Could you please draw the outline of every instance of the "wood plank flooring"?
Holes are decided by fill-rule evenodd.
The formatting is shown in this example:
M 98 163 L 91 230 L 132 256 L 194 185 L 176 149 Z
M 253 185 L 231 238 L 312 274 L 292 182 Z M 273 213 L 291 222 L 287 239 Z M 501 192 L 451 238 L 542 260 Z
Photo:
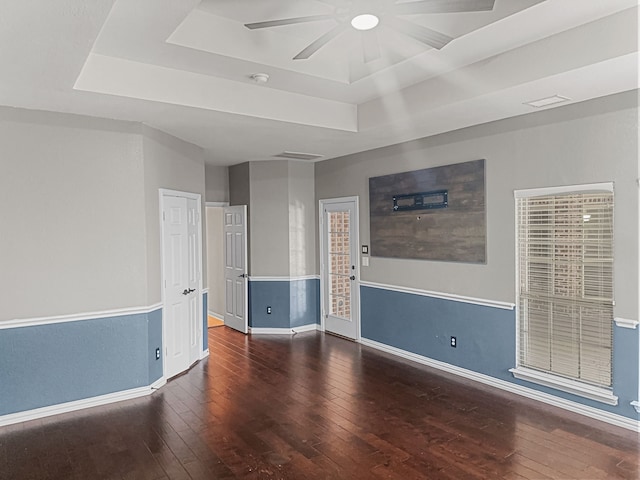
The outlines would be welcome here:
M 210 315 L 208 315 L 208 322 L 207 327 L 209 328 L 216 327 L 224 325 L 224 321 L 223 320 Z
M 171 381 L 152 396 L 0 428 L 0 479 L 124 479 L 147 480 L 170 479 L 388 479 L 392 480 L 447 479 L 635 479 L 640 478 L 638 434 L 429 369 L 329 335 L 312 332 L 288 336 L 245 336 L 224 326 L 208 330 L 211 355 L 187 373 Z

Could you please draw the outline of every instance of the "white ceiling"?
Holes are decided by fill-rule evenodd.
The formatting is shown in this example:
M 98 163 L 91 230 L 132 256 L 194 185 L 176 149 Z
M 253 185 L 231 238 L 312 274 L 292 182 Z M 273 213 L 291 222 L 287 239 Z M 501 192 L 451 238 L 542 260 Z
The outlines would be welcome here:
M 251 160 L 267 160 L 284 151 L 307 152 L 330 158 L 535 111 L 523 103 L 558 94 L 576 102 L 638 88 L 638 0 L 496 0 L 494 11 L 484 12 L 411 16 L 409 20 L 455 37 L 439 51 L 402 35 L 380 29 L 381 59 L 364 64 L 360 40 L 355 32 L 345 31 L 307 60 L 291 60 L 296 53 L 336 25 L 330 20 L 251 31 L 243 23 L 333 12 L 334 7 L 320 0 L 0 0 L 0 105 L 74 113 L 145 123 L 208 150 L 209 164 L 229 165 Z M 268 84 L 257 84 L 248 77 L 261 71 L 270 75 Z

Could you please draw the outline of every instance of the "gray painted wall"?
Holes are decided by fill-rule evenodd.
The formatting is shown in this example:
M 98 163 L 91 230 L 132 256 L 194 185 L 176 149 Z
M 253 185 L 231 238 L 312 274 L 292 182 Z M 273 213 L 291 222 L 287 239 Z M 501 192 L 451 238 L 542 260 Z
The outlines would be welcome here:
M 229 202 L 229 181 L 228 168 L 219 166 L 205 165 L 205 177 L 206 193 L 205 197 L 207 202 Z
M 316 238 L 317 234 L 316 223 L 314 165 L 306 163 L 282 160 L 243 163 L 229 168 L 230 205 L 248 205 L 249 245 L 249 273 L 253 276 L 299 276 L 315 274 Z
M 203 244 L 202 263 L 203 287 L 207 287 L 206 264 L 205 201 L 204 151 L 200 148 L 159 131 L 145 126 L 143 130 L 144 160 L 144 187 L 147 242 L 146 246 L 148 294 L 146 304 L 151 305 L 161 301 L 161 264 L 159 206 L 159 188 L 201 194 L 202 229 L 203 227 L 202 240 Z
M 228 168 L 229 194 L 229 201 L 231 206 L 242 205 L 250 205 L 250 164 L 247 162 L 241 164 L 235 165 Z
M 288 166 L 289 218 L 289 264 L 290 276 L 302 276 L 316 274 L 316 253 L 315 244 L 317 236 L 315 189 L 315 181 L 314 164 L 294 161 L 289 161 Z
M 142 139 L 132 124 L 61 114 L 5 108 L 0 108 L 0 217 L 3 223 L 0 244 L 0 321 L 140 306 L 147 304 L 146 245 L 144 221 L 145 204 L 143 188 L 144 178 L 142 155 Z
M 362 280 L 457 294 L 508 302 L 515 302 L 515 204 L 512 192 L 516 189 L 615 181 L 615 273 L 616 299 L 615 316 L 638 320 L 639 262 L 638 239 L 639 204 L 638 199 L 638 94 L 634 91 L 462 130 L 315 164 L 316 199 L 356 195 L 360 197 L 360 238 L 362 244 L 369 244 L 368 177 L 484 158 L 487 162 L 487 265 L 474 265 L 371 257 L 370 266 L 361 268 Z
M 167 188 L 199 193 L 205 198 L 203 150 L 157 131 L 134 124 L 56 113 L 0 108 L 0 148 L 3 154 L 0 164 L 0 216 L 3 220 L 3 234 L 0 238 L 0 321 L 144 306 L 160 302 L 160 233 L 158 188 Z M 203 264 L 204 287 L 207 273 Z
M 289 211 L 288 188 L 288 161 L 276 161 L 250 162 L 250 178 L 251 202 L 249 206 L 250 214 L 249 224 L 250 274 L 254 276 L 289 276 Z
M 223 213 L 223 207 L 206 207 L 206 228 L 207 258 L 207 275 L 209 291 L 208 300 L 208 310 L 218 314 L 223 318 L 225 306 L 224 283 L 224 276 Z

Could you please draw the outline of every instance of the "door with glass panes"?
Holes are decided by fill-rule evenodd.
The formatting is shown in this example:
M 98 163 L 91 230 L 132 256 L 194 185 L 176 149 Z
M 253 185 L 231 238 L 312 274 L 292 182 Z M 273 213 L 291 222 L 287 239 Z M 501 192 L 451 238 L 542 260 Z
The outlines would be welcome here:
M 357 198 L 347 199 L 321 200 L 322 223 L 321 227 L 322 235 L 322 262 L 321 269 L 323 316 L 324 327 L 325 331 L 343 336 L 354 340 L 359 338 L 358 256 L 357 221 Z

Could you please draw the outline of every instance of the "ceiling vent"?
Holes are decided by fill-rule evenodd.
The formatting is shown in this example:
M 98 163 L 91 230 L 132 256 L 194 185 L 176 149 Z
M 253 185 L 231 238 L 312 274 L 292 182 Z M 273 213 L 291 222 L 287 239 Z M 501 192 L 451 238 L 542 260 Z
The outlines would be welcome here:
M 570 98 L 557 95 L 553 95 L 555 96 L 548 97 L 541 99 L 525 103 L 525 104 L 536 108 L 539 108 L 565 102 L 572 100 Z
M 273 156 L 277 158 L 282 158 L 294 160 L 312 161 L 323 157 L 323 155 L 307 153 L 287 151 L 285 151 L 279 154 Z

